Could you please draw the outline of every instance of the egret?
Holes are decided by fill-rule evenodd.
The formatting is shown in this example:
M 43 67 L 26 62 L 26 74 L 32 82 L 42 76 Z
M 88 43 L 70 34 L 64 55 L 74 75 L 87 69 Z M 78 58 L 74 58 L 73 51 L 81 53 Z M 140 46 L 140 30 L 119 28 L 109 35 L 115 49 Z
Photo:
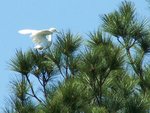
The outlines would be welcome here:
M 32 39 L 33 43 L 35 43 L 35 47 L 33 48 L 40 50 L 47 49 L 49 46 L 50 48 L 50 46 L 52 42 L 52 35 L 54 32 L 58 32 L 56 28 L 49 28 L 51 29 L 37 30 L 27 29 L 19 30 L 18 32 L 21 34 L 26 35 L 30 35 L 30 36 Z

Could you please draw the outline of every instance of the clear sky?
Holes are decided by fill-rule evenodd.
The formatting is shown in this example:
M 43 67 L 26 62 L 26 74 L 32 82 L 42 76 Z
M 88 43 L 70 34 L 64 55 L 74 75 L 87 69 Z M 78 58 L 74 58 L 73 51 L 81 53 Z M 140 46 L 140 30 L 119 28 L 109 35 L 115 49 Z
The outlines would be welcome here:
M 51 27 L 55 27 L 59 30 L 66 30 L 70 29 L 74 33 L 79 33 L 84 36 L 86 36 L 85 34 L 91 31 L 93 31 L 97 29 L 100 24 L 100 20 L 99 15 L 107 14 L 108 13 L 116 9 L 119 5 L 122 0 L 0 0 L 0 52 L 1 50 L 0 59 L 0 111 L 2 106 L 4 106 L 6 98 L 11 92 L 9 91 L 11 90 L 9 84 L 10 80 L 14 77 L 15 73 L 11 72 L 8 67 L 8 63 L 10 59 L 10 58 L 14 57 L 16 49 L 21 49 L 24 51 L 34 46 L 33 45 L 31 41 L 28 37 L 26 37 L 19 34 L 18 35 L 18 30 L 26 28 L 37 29 L 45 29 Z M 138 14 L 140 14 L 139 18 L 140 17 L 150 17 L 150 9 L 148 9 L 148 3 L 144 0 L 130 0 L 134 2 L 137 9 Z

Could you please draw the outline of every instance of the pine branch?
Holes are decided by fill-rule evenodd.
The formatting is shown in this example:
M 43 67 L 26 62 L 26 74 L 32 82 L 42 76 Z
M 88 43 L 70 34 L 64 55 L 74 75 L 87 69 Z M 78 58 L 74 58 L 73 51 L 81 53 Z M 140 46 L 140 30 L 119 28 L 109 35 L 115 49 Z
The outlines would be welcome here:
M 58 67 L 59 71 L 63 78 L 65 78 L 64 74 L 62 72 L 60 67 Z
M 137 70 L 132 57 L 130 51 L 130 49 L 126 49 L 127 54 L 132 67 L 135 72 L 140 78 L 140 79 L 143 83 L 144 79 L 143 76 L 141 71 L 142 71 L 142 70 L 139 72 L 137 71 L 139 70 Z M 141 87 L 144 92 L 146 92 L 145 86 L 142 84 L 141 83 Z
M 45 74 L 43 74 L 43 81 L 42 79 L 43 83 L 43 85 L 42 83 L 44 94 L 45 98 L 47 98 L 47 94 L 46 87 L 47 82 L 46 81 Z
M 39 101 L 41 104 L 42 102 L 36 95 L 33 88 L 29 78 L 28 75 L 25 75 L 26 78 L 28 82 L 31 89 L 31 91 L 33 95 L 33 97 Z
M 118 42 L 124 47 L 124 45 L 119 39 L 119 37 L 117 37 Z
M 69 60 L 67 55 L 66 58 L 67 56 L 66 61 L 66 68 L 65 66 L 66 74 L 66 78 L 68 79 L 69 78 L 68 71 Z

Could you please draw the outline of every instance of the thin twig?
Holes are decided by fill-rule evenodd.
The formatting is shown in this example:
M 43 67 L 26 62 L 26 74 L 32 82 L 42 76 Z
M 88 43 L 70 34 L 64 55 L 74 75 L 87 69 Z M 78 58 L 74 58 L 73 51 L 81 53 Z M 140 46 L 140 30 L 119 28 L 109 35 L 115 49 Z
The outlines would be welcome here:
M 39 83 L 42 85 L 42 81 L 41 83 L 40 78 L 38 78 Z
M 134 40 L 134 42 L 127 48 L 130 48 L 135 44 L 136 40 Z
M 31 83 L 28 77 L 28 75 L 25 75 L 26 78 L 29 84 L 34 98 L 36 98 L 41 104 L 42 102 L 36 95 L 33 88 Z
M 140 78 L 141 81 L 145 81 L 144 80 L 143 76 L 141 72 L 139 73 L 138 74 L 138 69 L 137 71 L 135 64 L 134 66 L 134 61 L 133 60 L 129 49 L 126 49 L 127 54 L 129 59 L 131 63 L 131 65 L 135 72 Z M 141 85 L 141 87 L 145 93 L 146 89 L 144 87 L 144 85 Z M 141 69 L 141 71 L 142 71 L 142 70 Z
M 60 67 L 58 67 L 60 73 L 65 80 L 65 77 L 63 73 L 62 72 Z
M 124 45 L 119 39 L 119 37 L 117 37 L 118 42 L 124 47 Z
M 43 86 L 44 95 L 46 99 L 47 97 L 46 84 L 47 84 L 46 81 L 45 74 L 41 75 L 43 76 L 43 81 L 42 79 L 43 83 L 42 87 Z
M 106 76 L 102 82 L 102 86 L 104 83 L 111 71 L 109 67 L 108 70 L 106 72 Z
M 68 57 L 67 55 L 66 64 L 66 68 L 65 66 L 66 72 L 66 78 L 68 79 L 69 78 L 68 73 Z

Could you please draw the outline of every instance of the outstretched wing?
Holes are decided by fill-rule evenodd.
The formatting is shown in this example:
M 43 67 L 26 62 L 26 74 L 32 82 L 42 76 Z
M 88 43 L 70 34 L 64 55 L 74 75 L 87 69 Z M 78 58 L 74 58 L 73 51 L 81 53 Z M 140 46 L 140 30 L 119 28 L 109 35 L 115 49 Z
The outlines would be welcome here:
M 49 40 L 45 37 L 48 37 L 46 36 L 50 34 L 50 31 L 46 30 L 41 30 L 39 31 L 35 34 L 32 35 L 32 41 L 35 43 L 39 43 L 37 44 L 41 43 L 45 43 Z
M 46 36 L 41 36 L 37 35 L 32 37 L 32 41 L 37 44 L 39 44 L 47 41 Z
M 33 38 L 35 36 L 46 36 L 50 34 L 51 32 L 47 30 L 40 30 L 35 34 L 33 34 Z
M 25 29 L 21 30 L 19 30 L 18 33 L 25 35 L 35 34 L 37 31 L 38 30 Z
M 26 35 L 30 35 L 30 36 L 32 39 L 33 43 L 37 44 L 36 45 L 35 48 L 37 49 L 42 48 L 46 48 L 50 46 L 51 44 L 51 35 L 52 33 L 48 30 L 34 30 L 28 29 L 24 29 L 19 31 L 17 31 L 21 34 Z

